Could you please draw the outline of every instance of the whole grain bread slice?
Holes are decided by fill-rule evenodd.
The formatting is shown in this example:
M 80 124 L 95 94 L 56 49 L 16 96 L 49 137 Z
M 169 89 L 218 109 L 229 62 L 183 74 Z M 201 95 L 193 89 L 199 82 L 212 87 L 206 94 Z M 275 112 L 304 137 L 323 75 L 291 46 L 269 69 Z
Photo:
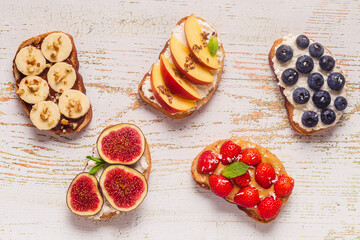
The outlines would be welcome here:
M 150 99 L 145 95 L 144 91 L 148 91 L 148 89 L 143 89 L 145 82 L 150 79 L 151 68 L 145 75 L 140 83 L 138 87 L 138 92 L 142 100 L 151 106 L 160 111 L 169 117 L 175 119 L 180 119 L 186 117 L 190 115 L 195 111 L 205 105 L 210 99 L 213 95 L 219 84 L 220 80 L 223 70 L 225 55 L 223 44 L 221 44 L 218 51 L 220 51 L 223 53 L 223 57 L 220 63 L 219 62 L 219 67 L 215 81 L 215 84 L 210 90 L 206 96 L 199 100 L 197 100 L 195 106 L 187 111 L 175 113 L 170 113 L 163 109 L 161 105 L 158 104 L 151 99 Z M 165 45 L 159 56 L 167 51 L 170 46 L 168 40 Z M 178 26 L 185 22 L 188 17 L 188 15 L 179 21 L 176 25 Z M 205 20 L 199 17 L 196 18 L 205 22 Z
M 18 52 L 23 48 L 27 46 L 31 45 L 35 47 L 40 48 L 41 44 L 45 37 L 53 33 L 61 33 L 65 34 L 70 38 L 72 45 L 72 50 L 69 57 L 63 61 L 73 66 L 76 72 L 76 76 L 77 78 L 73 87 L 72 88 L 80 91 L 86 95 L 86 90 L 83 81 L 83 79 L 79 72 L 79 62 L 77 56 L 77 52 L 73 38 L 70 34 L 59 31 L 53 31 L 51 32 L 45 33 L 31 38 L 26 40 L 21 44 L 16 52 L 13 62 L 13 73 L 15 80 L 15 91 L 17 91 L 21 80 L 25 75 L 18 71 L 15 63 L 15 59 Z M 67 120 L 78 123 L 75 129 L 67 128 L 65 133 L 61 128 L 61 124 L 50 130 L 52 132 L 63 134 L 77 132 L 81 131 L 84 127 L 88 125 L 92 118 L 92 108 L 90 105 L 90 108 L 86 115 L 78 119 L 73 120 L 69 119 Z M 32 105 L 25 102 L 18 96 L 20 101 L 26 112 L 29 117 Z M 47 76 L 48 68 L 46 68 L 39 76 L 46 80 L 47 80 Z M 54 93 L 54 92 L 50 87 L 50 95 Z M 65 118 L 61 114 L 61 119 Z M 48 100 L 52 97 L 49 96 L 47 100 Z
M 243 149 L 248 148 L 255 148 L 259 150 L 262 156 L 262 161 L 268 162 L 275 166 L 279 169 L 277 175 L 283 174 L 287 174 L 285 169 L 281 161 L 272 153 L 267 149 L 256 144 L 251 142 L 245 141 L 238 137 L 230 139 L 237 144 Z M 191 167 L 191 171 L 193 178 L 198 185 L 205 189 L 210 190 L 208 179 L 209 175 L 207 174 L 202 174 L 197 171 L 198 160 L 201 155 L 204 151 L 210 150 L 218 154 L 221 147 L 223 143 L 229 139 L 223 139 L 224 140 L 219 140 L 209 145 L 202 150 L 196 157 L 193 161 Z M 241 206 L 237 205 L 238 208 L 246 213 L 248 216 L 261 223 L 268 223 L 276 219 L 276 218 L 280 212 L 274 217 L 269 219 L 265 219 L 260 217 L 258 212 L 255 207 L 251 208 L 245 208 Z M 233 197 L 240 188 L 235 186 L 232 192 L 226 197 L 224 199 L 229 202 L 235 204 Z M 282 203 L 282 207 L 288 200 L 290 196 L 291 195 L 281 198 Z M 218 168 L 214 172 L 214 174 L 221 174 L 221 170 L 218 165 Z M 251 177 L 253 180 L 254 176 Z

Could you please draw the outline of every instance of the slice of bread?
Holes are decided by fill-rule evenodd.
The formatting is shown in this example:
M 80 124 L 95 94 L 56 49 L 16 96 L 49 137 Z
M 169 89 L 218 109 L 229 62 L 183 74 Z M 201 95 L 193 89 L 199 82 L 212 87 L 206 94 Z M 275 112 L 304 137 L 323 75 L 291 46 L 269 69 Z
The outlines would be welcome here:
M 287 175 L 286 171 L 281 161 L 273 154 L 269 150 L 254 143 L 242 140 L 241 138 L 231 138 L 232 141 L 241 147 L 242 150 L 248 148 L 255 148 L 259 150 L 262 156 L 262 162 L 267 162 L 273 165 L 277 176 L 281 174 Z M 219 155 L 221 146 L 225 142 L 230 139 L 222 139 L 224 140 L 219 140 L 209 145 L 202 150 L 196 157 L 192 162 L 191 171 L 193 178 L 197 184 L 206 189 L 210 190 L 209 181 L 209 174 L 202 174 L 197 171 L 197 166 L 199 158 L 203 152 L 209 150 L 213 151 L 217 155 Z M 281 210 L 279 212 L 276 216 L 270 219 L 265 219 L 260 217 L 256 207 L 249 208 L 245 208 L 241 206 L 237 205 L 239 209 L 245 212 L 248 216 L 261 223 L 267 223 L 273 221 L 277 217 Z M 251 185 L 259 189 L 260 197 L 263 195 L 265 199 L 265 197 L 274 195 L 273 190 L 273 186 L 268 190 L 262 188 L 256 183 L 255 179 L 254 168 L 250 167 L 248 171 L 250 171 L 251 181 Z M 234 195 L 241 189 L 234 183 L 234 188 L 229 195 L 224 198 L 227 202 L 234 203 Z M 219 165 L 213 173 L 214 174 L 221 174 L 222 169 L 226 167 L 219 162 Z M 283 202 L 282 207 L 289 200 L 290 195 L 282 198 L 278 198 Z
M 142 100 L 156 109 L 160 111 L 169 117 L 175 119 L 180 119 L 186 117 L 190 115 L 195 111 L 205 105 L 210 99 L 213 95 L 219 84 L 220 80 L 223 70 L 225 55 L 223 44 L 219 45 L 218 53 L 222 53 L 222 57 L 219 63 L 219 68 L 216 72 L 216 76 L 214 82 L 208 86 L 204 85 L 201 86 L 202 89 L 206 88 L 208 91 L 206 95 L 201 99 L 196 101 L 195 107 L 183 112 L 174 113 L 170 113 L 163 109 L 161 105 L 157 101 L 151 92 L 151 87 L 145 87 L 145 85 L 149 86 L 151 69 L 145 75 L 139 85 L 138 90 L 140 96 Z M 169 41 L 167 41 L 163 49 L 159 55 L 163 54 L 167 51 L 170 51 Z M 188 17 L 184 17 L 175 25 L 179 26 L 185 22 Z M 196 18 L 200 21 L 206 22 L 206 21 L 198 17 Z M 215 31 L 213 27 L 211 28 Z M 152 95 L 150 97 L 147 95 Z
M 76 80 L 74 85 L 72 89 L 78 90 L 85 94 L 86 94 L 86 90 L 83 81 L 82 77 L 78 71 L 79 69 L 79 64 L 77 56 L 77 52 L 74 41 L 71 35 L 60 31 L 53 31 L 36 36 L 24 41 L 19 47 L 15 55 L 13 62 L 13 73 L 15 80 L 15 91 L 17 91 L 19 87 L 19 84 L 22 78 L 25 77 L 17 68 L 15 63 L 15 59 L 18 52 L 23 48 L 31 45 L 35 47 L 40 48 L 41 44 L 45 37 L 53 33 L 63 33 L 67 35 L 70 39 L 72 44 L 72 50 L 69 57 L 63 61 L 73 66 L 76 72 Z M 82 117 L 78 119 L 66 119 L 71 123 L 76 123 L 76 127 L 66 127 L 60 123 L 54 128 L 49 131 L 62 134 L 77 132 L 81 131 L 84 127 L 88 125 L 92 118 L 92 109 L 91 105 L 89 111 Z M 32 108 L 32 104 L 25 103 L 19 96 L 19 99 L 27 114 L 30 116 L 30 112 Z M 47 81 L 47 73 L 49 68 L 45 68 L 38 76 Z M 50 89 L 49 97 L 45 100 L 54 100 L 55 92 L 49 85 Z M 61 115 L 61 119 L 65 119 L 63 115 Z
M 337 119 L 334 124 L 330 125 L 327 125 L 318 129 L 311 129 L 311 130 L 303 128 L 301 125 L 293 120 L 294 114 L 294 105 L 289 101 L 284 93 L 285 88 L 279 85 L 280 91 L 283 96 L 285 100 L 285 106 L 290 124 L 293 128 L 296 131 L 304 135 L 309 135 L 319 131 L 327 129 L 335 125 L 335 123 L 339 120 Z M 284 40 L 285 39 L 281 38 L 276 40 L 270 50 L 268 59 L 269 61 L 270 66 L 273 72 L 275 73 L 274 64 L 273 59 L 275 57 L 276 51 L 277 46 L 281 45 L 284 41 Z M 324 46 L 325 51 L 324 55 L 329 55 L 336 59 L 329 49 Z M 275 75 L 278 83 L 281 81 L 276 74 Z M 324 84 L 328 84 L 326 82 L 327 79 L 324 78 Z M 339 66 L 339 64 L 337 60 L 335 65 Z M 311 42 L 315 42 L 314 40 L 310 39 Z M 321 121 L 319 115 L 319 122 Z M 339 72 L 343 74 L 341 70 Z M 312 101 L 311 99 L 308 101 Z M 345 85 L 344 90 L 346 87 Z

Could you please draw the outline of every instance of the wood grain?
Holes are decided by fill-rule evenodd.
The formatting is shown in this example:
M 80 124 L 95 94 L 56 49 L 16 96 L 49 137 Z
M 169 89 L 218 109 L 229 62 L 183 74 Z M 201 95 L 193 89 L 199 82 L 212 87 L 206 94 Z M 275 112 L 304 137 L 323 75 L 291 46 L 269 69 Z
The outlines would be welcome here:
M 220 239 L 233 239 L 235 234 L 242 239 L 360 239 L 360 159 L 360 103 L 359 86 L 360 70 L 360 1 L 347 0 L 339 1 L 322 0 L 284 1 L 187 1 L 183 0 L 113 1 L 102 2 L 89 0 L 49 2 L 38 0 L 0 1 L 0 4 L 0 141 L 0 181 L 1 206 L 0 239 Z M 77 47 L 81 73 L 93 108 L 93 120 L 83 132 L 66 136 L 35 130 L 15 94 L 11 66 L 18 45 L 25 39 L 51 30 L 60 30 L 72 34 Z M 143 103 L 136 94 L 138 83 L 154 62 L 177 21 L 190 13 L 203 17 L 220 32 L 226 51 L 224 73 L 218 89 L 211 100 L 204 108 L 185 119 L 172 120 Z M 142 129 L 150 145 L 153 161 L 148 195 L 138 209 L 103 222 L 97 222 L 72 215 L 66 206 L 65 196 L 69 183 L 83 168 L 88 154 L 92 152 L 98 135 L 107 125 L 130 121 Z M 342 64 L 348 83 L 349 105 L 343 118 L 336 127 L 310 136 L 302 136 L 293 131 L 289 125 L 275 78 L 268 64 L 267 55 L 274 40 L 289 33 L 304 33 L 328 47 Z M 277 219 L 268 225 L 259 225 L 234 206 L 196 185 L 190 174 L 191 161 L 203 147 L 213 142 L 231 136 L 238 136 L 267 148 L 281 159 L 288 172 L 296 180 L 294 192 Z

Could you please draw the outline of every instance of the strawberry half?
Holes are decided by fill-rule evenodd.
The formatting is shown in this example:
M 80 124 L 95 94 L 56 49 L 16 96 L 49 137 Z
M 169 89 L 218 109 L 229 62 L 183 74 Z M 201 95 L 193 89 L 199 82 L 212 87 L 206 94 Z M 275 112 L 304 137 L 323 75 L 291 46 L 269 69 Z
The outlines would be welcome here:
M 271 196 L 262 200 L 257 206 L 258 211 L 261 218 L 268 219 L 275 217 L 278 214 L 280 210 L 282 205 L 282 201 L 279 199 Z
M 198 160 L 197 167 L 197 171 L 200 173 L 209 173 L 214 171 L 217 167 L 220 161 L 219 160 L 216 154 L 210 150 L 206 150 L 208 151 L 204 151 L 200 156 Z
M 222 164 L 227 165 L 235 161 L 240 157 L 241 147 L 230 140 L 227 141 L 220 147 L 221 161 Z
M 240 187 L 242 188 L 247 186 L 250 182 L 250 175 L 248 171 L 245 174 L 238 176 L 234 178 L 233 179 L 236 184 Z
M 273 182 L 276 177 L 276 174 L 274 169 L 270 163 L 261 163 L 256 167 L 255 172 L 255 179 L 258 184 L 262 187 L 266 189 L 270 188 L 272 186 Z
M 217 195 L 221 197 L 225 197 L 231 192 L 233 188 L 233 184 L 231 183 L 229 179 L 221 175 L 210 175 L 209 178 L 209 183 L 211 191 Z
M 275 195 L 280 198 L 283 197 L 288 196 L 292 191 L 294 187 L 294 179 L 284 174 L 281 174 L 278 178 L 278 180 L 274 183 L 274 187 Z
M 235 203 L 243 207 L 248 208 L 256 206 L 260 201 L 258 189 L 254 187 L 249 186 L 242 189 L 235 195 L 234 200 Z
M 254 148 L 248 148 L 244 149 L 242 153 L 241 152 L 242 157 L 240 161 L 241 161 L 250 166 L 254 166 L 254 167 L 259 164 L 260 164 L 262 160 L 260 151 L 258 149 Z

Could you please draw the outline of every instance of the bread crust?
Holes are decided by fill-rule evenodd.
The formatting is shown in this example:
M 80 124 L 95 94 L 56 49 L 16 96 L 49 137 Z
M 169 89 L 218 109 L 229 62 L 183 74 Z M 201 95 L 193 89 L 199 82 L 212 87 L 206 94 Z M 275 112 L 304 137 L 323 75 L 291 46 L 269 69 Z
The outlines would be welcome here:
M 138 87 L 138 92 L 142 100 L 151 106 L 160 111 L 167 116 L 174 119 L 180 119 L 186 117 L 190 115 L 195 111 L 205 105 L 210 99 L 213 95 L 219 84 L 220 80 L 223 70 L 225 55 L 223 44 L 221 44 L 220 49 L 223 53 L 223 57 L 221 62 L 219 66 L 218 73 L 215 85 L 204 98 L 201 99 L 196 101 L 196 103 L 194 107 L 188 110 L 183 112 L 173 113 L 173 114 L 168 112 L 159 105 L 155 103 L 145 96 L 143 86 L 146 80 L 150 75 L 152 68 L 145 74 Z M 165 53 L 168 48 L 169 48 L 169 44 L 170 40 L 168 40 L 165 45 L 163 49 L 159 55 L 159 59 L 161 54 Z M 187 20 L 186 19 L 190 16 L 187 16 L 183 18 L 176 24 L 178 26 Z M 205 20 L 199 17 L 196 17 L 196 18 L 205 22 L 207 22 Z
M 267 149 L 256 144 L 251 142 L 245 141 L 238 137 L 230 139 L 239 145 L 242 149 L 249 148 L 256 148 L 260 151 L 262 155 L 263 161 L 271 163 L 272 165 L 275 164 L 281 168 L 279 174 L 286 174 L 287 176 L 286 170 L 279 159 Z M 198 160 L 201 154 L 205 151 L 210 150 L 216 152 L 225 141 L 230 140 L 228 139 L 222 139 L 224 140 L 219 140 L 209 145 L 202 150 L 196 157 L 193 161 L 191 167 L 191 171 L 193 178 L 198 185 L 205 189 L 210 190 L 210 187 L 207 180 L 207 177 L 203 177 L 208 174 L 200 174 L 197 170 L 197 166 Z M 281 210 L 279 212 L 276 216 L 270 219 L 265 219 L 260 217 L 256 208 L 245 208 L 241 206 L 237 205 L 238 208 L 246 213 L 248 216 L 261 223 L 268 223 L 276 219 Z M 288 200 L 291 194 L 285 197 L 279 199 L 283 202 L 282 206 L 284 206 Z M 223 199 L 229 202 L 235 204 L 230 194 Z
M 86 95 L 86 90 L 83 81 L 83 79 L 79 72 L 79 64 L 77 56 L 77 52 L 74 41 L 71 35 L 60 31 L 52 31 L 31 38 L 26 40 L 21 44 L 16 52 L 15 56 L 13 60 L 13 73 L 15 80 L 15 91 L 17 92 L 19 83 L 25 75 L 19 72 L 16 66 L 15 61 L 16 56 L 21 49 L 27 46 L 31 45 L 36 46 L 40 46 L 45 37 L 53 33 L 62 33 L 66 35 L 70 38 L 72 45 L 72 50 L 69 57 L 66 60 L 62 61 L 72 65 L 75 70 L 76 74 L 76 80 L 74 85 L 72 88 L 80 91 Z M 72 120 L 79 123 L 75 129 L 70 128 L 64 133 L 60 128 L 60 123 L 54 128 L 49 131 L 61 134 L 67 134 L 81 131 L 84 127 L 88 125 L 92 118 L 92 106 L 90 105 L 89 111 L 82 117 L 78 119 Z M 30 113 L 32 105 L 25 102 L 18 96 L 20 101 L 28 116 L 30 117 Z M 44 71 L 38 75 L 44 79 L 47 80 L 48 67 Z M 50 86 L 50 92 L 54 92 Z M 65 116 L 61 114 L 61 119 Z M 50 96 L 50 93 L 47 99 L 48 100 Z

